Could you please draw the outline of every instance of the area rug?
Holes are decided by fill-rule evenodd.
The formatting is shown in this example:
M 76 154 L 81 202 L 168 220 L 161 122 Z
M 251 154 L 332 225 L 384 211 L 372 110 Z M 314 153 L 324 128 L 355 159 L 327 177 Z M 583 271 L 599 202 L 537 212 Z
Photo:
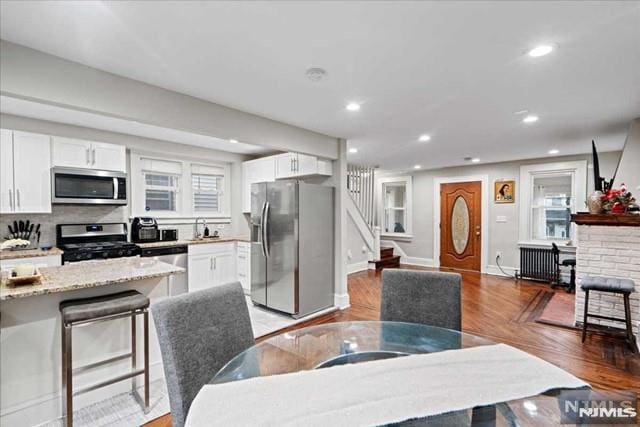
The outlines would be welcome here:
M 549 297 L 546 302 L 546 304 L 537 317 L 535 321 L 539 323 L 568 328 L 575 329 L 575 294 L 571 294 L 563 292 L 552 292 L 553 295 L 546 295 Z M 546 293 L 551 294 L 551 292 Z

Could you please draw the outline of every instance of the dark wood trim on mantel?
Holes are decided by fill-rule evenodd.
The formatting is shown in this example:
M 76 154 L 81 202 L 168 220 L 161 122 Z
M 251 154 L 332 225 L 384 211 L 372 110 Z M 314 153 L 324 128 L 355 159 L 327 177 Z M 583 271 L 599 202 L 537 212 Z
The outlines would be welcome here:
M 579 225 L 613 226 L 633 226 L 640 227 L 640 215 L 636 214 L 599 214 L 577 213 L 571 215 L 571 221 Z

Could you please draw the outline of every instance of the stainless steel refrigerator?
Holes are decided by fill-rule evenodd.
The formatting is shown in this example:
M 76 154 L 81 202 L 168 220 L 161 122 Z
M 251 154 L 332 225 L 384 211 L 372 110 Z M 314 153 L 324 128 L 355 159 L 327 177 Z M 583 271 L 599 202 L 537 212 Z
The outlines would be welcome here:
M 251 296 L 253 303 L 299 317 L 333 306 L 334 284 L 334 191 L 332 187 L 310 184 L 294 180 L 254 183 L 251 188 Z

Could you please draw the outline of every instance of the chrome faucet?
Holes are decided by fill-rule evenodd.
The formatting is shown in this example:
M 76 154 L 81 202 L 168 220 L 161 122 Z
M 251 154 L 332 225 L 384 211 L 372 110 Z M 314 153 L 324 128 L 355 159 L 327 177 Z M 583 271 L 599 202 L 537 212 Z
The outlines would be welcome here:
M 197 217 L 199 218 L 196 218 L 194 226 L 194 234 L 196 239 L 203 237 L 203 235 L 199 233 L 198 226 L 199 221 L 202 220 L 205 229 L 207 225 L 206 220 L 206 219 L 201 217 Z

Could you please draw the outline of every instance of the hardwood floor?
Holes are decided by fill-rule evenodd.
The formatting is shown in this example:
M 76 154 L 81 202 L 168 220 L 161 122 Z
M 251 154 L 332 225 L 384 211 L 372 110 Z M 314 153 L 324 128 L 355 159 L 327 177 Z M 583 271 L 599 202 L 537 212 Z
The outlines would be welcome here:
M 622 340 L 597 334 L 590 334 L 582 345 L 579 330 L 551 326 L 535 322 L 536 300 L 542 291 L 549 291 L 549 286 L 527 281 L 516 282 L 510 279 L 470 272 L 463 272 L 462 301 L 463 314 L 462 323 L 463 331 L 488 338 L 496 342 L 506 343 L 543 359 L 560 367 L 590 383 L 594 388 L 610 390 L 631 390 L 640 394 L 640 356 L 632 354 Z M 290 330 L 317 324 L 344 321 L 379 319 L 381 273 L 370 270 L 349 276 L 348 284 L 351 303 L 351 307 L 345 310 L 332 313 L 286 329 Z M 151 427 L 171 427 L 170 414 L 146 424 Z M 402 267 L 406 268 L 421 269 L 417 267 Z M 280 334 L 283 330 L 272 335 Z M 257 341 L 265 340 L 268 336 Z

